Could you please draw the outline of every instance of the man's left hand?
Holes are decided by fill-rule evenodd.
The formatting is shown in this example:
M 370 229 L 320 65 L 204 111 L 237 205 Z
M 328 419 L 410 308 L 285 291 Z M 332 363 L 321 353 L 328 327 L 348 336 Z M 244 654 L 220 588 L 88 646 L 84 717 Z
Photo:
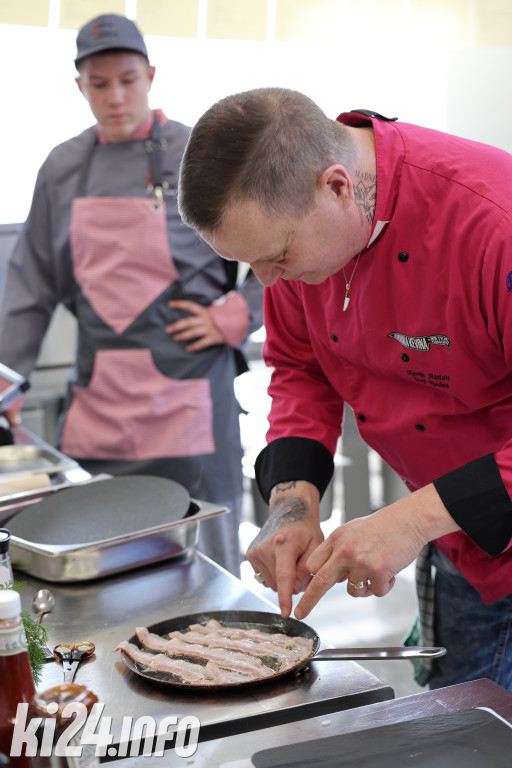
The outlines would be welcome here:
M 384 596 L 392 589 L 397 574 L 414 560 L 427 542 L 460 529 L 448 513 L 432 484 L 431 484 L 366 517 L 355 519 L 337 528 L 308 558 L 306 565 L 313 577 L 293 613 L 299 619 L 306 617 L 324 594 L 336 583 L 347 581 L 347 591 L 352 597 Z
M 168 303 L 169 307 L 187 312 L 188 316 L 181 318 L 166 326 L 165 331 L 171 335 L 176 342 L 189 342 L 185 348 L 187 352 L 196 352 L 211 346 L 225 343 L 223 336 L 215 325 L 207 308 L 195 302 L 188 300 L 173 300 Z

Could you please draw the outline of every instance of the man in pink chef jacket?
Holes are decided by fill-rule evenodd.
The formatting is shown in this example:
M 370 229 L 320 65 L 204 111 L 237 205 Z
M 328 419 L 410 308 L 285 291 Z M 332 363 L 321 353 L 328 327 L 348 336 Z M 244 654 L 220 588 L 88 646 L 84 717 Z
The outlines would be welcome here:
M 155 74 L 142 34 L 133 21 L 115 14 L 104 14 L 86 23 L 77 35 L 76 82 L 96 118 L 96 125 L 54 148 L 39 171 L 31 210 L 10 260 L 0 312 L 0 361 L 25 376 L 30 375 L 55 306 L 61 302 L 75 314 L 78 322 L 77 356 L 62 423 L 59 447 L 92 473 L 159 475 L 182 483 L 192 497 L 227 506 L 232 512 L 201 523 L 199 549 L 232 572 L 239 573 L 238 528 L 243 490 L 238 405 L 232 384 L 243 363 L 240 348 L 249 333 L 261 326 L 262 287 L 250 271 L 244 284 L 238 285 L 235 271 L 181 222 L 176 205 L 178 169 L 190 129 L 149 107 L 149 94 Z
M 292 90 L 263 88 L 227 97 L 210 108 L 195 125 L 181 166 L 179 200 L 181 216 L 223 257 L 249 264 L 265 287 L 266 363 L 272 367 L 270 428 L 256 467 L 258 486 L 270 505 L 270 516 L 247 553 L 258 578 L 277 591 L 283 616 L 291 614 L 293 594 L 305 591 L 294 612 L 302 620 L 327 590 L 342 581 L 352 597 L 383 596 L 393 588 L 396 574 L 420 556 L 435 564 L 435 642 L 449 651 L 432 665 L 430 684 L 434 688 L 486 676 L 512 690 L 512 156 L 497 149 L 357 109 L 330 120 L 309 98 Z M 319 523 L 319 501 L 331 477 L 336 444 L 342 428 L 344 402 L 353 407 L 362 438 L 396 471 L 412 493 L 391 505 L 340 526 L 324 542 Z

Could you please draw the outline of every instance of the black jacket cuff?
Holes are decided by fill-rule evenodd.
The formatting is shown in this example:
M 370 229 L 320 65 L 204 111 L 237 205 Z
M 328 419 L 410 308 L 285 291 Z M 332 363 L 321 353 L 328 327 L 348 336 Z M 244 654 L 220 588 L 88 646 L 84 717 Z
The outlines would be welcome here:
M 323 444 L 313 439 L 300 437 L 286 437 L 276 439 L 267 445 L 258 456 L 255 463 L 255 472 L 257 484 L 264 500 L 268 504 L 271 491 L 277 483 L 302 480 L 309 482 L 317 487 L 322 497 L 331 479 L 334 469 L 333 456 Z
M 474 541 L 477 546 L 493 557 L 498 555 L 508 547 L 512 538 L 512 502 L 502 479 L 494 454 L 489 454 L 466 464 L 434 480 L 434 485 L 450 515 L 466 534 Z

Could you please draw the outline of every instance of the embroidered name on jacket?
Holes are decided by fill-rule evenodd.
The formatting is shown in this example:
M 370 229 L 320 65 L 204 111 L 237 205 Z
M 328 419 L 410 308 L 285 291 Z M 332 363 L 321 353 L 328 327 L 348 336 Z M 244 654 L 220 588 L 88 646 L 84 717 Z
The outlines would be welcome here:
M 450 348 L 450 340 L 448 336 L 439 334 L 438 335 L 422 336 L 409 336 L 405 334 L 397 332 L 393 332 L 387 335 L 398 341 L 403 346 L 409 349 L 413 349 L 419 351 L 429 351 L 431 344 L 445 346 Z

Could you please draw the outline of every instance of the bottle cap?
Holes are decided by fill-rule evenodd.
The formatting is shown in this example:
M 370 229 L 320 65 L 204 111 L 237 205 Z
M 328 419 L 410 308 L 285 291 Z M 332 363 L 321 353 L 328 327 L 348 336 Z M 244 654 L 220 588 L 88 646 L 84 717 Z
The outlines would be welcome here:
M 10 537 L 11 535 L 9 530 L 5 528 L 0 528 L 0 555 L 4 555 L 8 552 Z
M 0 619 L 11 619 L 17 616 L 21 613 L 21 602 L 20 595 L 16 591 L 9 589 L 4 590 L 0 590 Z

